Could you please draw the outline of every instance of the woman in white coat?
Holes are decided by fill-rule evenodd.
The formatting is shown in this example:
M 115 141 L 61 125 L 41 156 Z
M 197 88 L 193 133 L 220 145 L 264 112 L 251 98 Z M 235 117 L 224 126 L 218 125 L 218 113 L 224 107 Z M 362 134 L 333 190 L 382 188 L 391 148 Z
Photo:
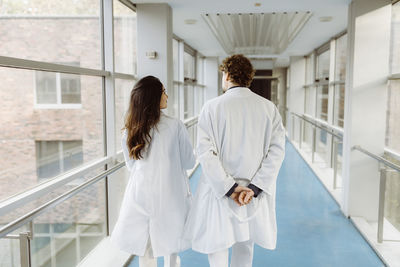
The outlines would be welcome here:
M 188 249 L 190 245 L 182 240 L 182 233 L 191 202 L 191 195 L 186 170 L 194 167 L 195 159 L 186 128 L 181 121 L 163 114 L 160 110 L 167 107 L 167 96 L 161 82 L 153 76 L 147 76 L 138 81 L 131 92 L 130 104 L 125 121 L 125 128 L 122 139 L 122 147 L 125 160 L 130 176 L 116 225 L 110 238 L 121 250 L 139 256 L 139 266 L 158 266 L 155 257 L 164 256 L 165 266 L 176 266 L 177 252 Z

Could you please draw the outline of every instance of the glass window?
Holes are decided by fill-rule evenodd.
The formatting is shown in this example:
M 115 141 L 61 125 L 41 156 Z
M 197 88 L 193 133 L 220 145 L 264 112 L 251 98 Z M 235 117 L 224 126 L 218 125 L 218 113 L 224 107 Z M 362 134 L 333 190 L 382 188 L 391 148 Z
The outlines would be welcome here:
M 0 139 L 2 143 L 0 147 L 0 174 L 0 184 L 8 190 L 0 190 L 0 201 L 12 195 L 19 193 L 37 185 L 41 178 L 48 178 L 61 173 L 69 169 L 104 156 L 103 143 L 103 109 L 102 78 L 79 75 L 73 75 L 80 80 L 81 102 L 81 109 L 35 109 L 35 78 L 38 72 L 31 70 L 16 69 L 0 67 L 0 121 Z M 54 82 L 54 73 L 42 72 L 42 76 L 49 80 Z M 42 99 L 52 98 L 44 95 Z
M 115 79 L 115 123 L 116 127 L 115 131 L 116 137 L 116 149 L 117 151 L 121 150 L 121 142 L 122 130 L 125 125 L 125 117 L 126 113 L 129 108 L 130 98 L 130 94 L 136 82 L 136 81 L 131 80 Z
M 400 73 L 400 2 L 395 3 L 392 8 L 392 12 L 391 43 L 392 41 L 391 50 L 391 55 L 390 59 L 391 73 L 393 74 Z
M 328 50 L 318 55 L 317 60 L 317 71 L 316 75 L 317 75 L 316 79 L 320 79 L 318 80 L 323 81 L 325 80 L 328 81 L 329 79 L 330 58 L 330 50 Z
M 131 9 L 123 4 L 118 0 L 114 0 L 114 41 L 114 50 L 115 68 L 115 72 L 125 73 L 132 74 L 136 74 L 136 55 L 137 51 L 136 46 L 136 13 Z
M 63 104 L 81 104 L 81 84 L 79 75 L 46 72 L 36 71 L 36 104 L 54 104 L 58 105 Z
M 277 106 L 279 105 L 278 100 L 278 81 L 279 80 L 275 79 L 271 81 L 271 101 Z
M 312 55 L 310 55 L 306 57 L 306 80 L 305 84 L 308 85 L 313 84 L 315 79 L 314 78 L 314 56 Z
M 184 88 L 184 119 L 186 119 L 190 118 L 194 116 L 194 89 L 192 85 L 185 85 Z
M 68 65 L 75 65 L 71 62 L 79 61 L 81 66 L 90 68 L 101 69 L 101 54 L 100 19 L 99 15 L 100 11 L 100 1 L 96 0 L 74 1 L 73 5 L 70 1 L 46 0 L 48 1 L 19 1 L 5 0 L 0 2 L 0 55 L 47 62 L 55 62 L 60 59 L 64 59 Z
M 195 57 L 186 52 L 184 52 L 184 77 L 187 78 L 191 79 L 195 79 Z
M 38 179 L 50 178 L 74 168 L 82 164 L 83 160 L 82 141 L 78 140 L 76 141 L 36 141 L 36 149 L 37 175 Z
M 179 42 L 175 39 L 173 39 L 173 63 L 174 81 L 179 81 Z
M 74 104 L 81 103 L 81 100 L 80 79 L 79 75 L 65 74 L 59 74 L 60 85 L 61 89 L 61 103 L 63 104 L 74 103 Z
M 168 99 L 168 113 L 169 115 L 174 117 L 179 118 L 179 91 L 180 85 L 174 83 L 173 87 L 167 89 Z
M 199 57 L 197 61 L 198 62 L 197 69 L 197 83 L 200 84 L 204 85 L 205 81 L 204 80 L 204 58 Z
M 317 118 L 321 119 L 322 120 L 327 121 L 328 113 L 328 97 L 329 87 L 328 85 L 324 85 L 322 86 L 318 86 L 317 89 Z
M 338 81 L 344 81 L 346 76 L 346 69 L 347 49 L 347 33 L 336 40 L 335 65 L 335 80 Z
M 339 85 L 335 85 L 334 88 L 335 92 L 334 93 L 334 103 L 335 103 L 334 107 L 334 111 L 333 115 L 334 125 L 344 128 L 344 113 L 345 91 L 345 87 L 344 83 Z
M 195 90 L 196 90 L 195 103 L 196 103 L 195 108 L 196 108 L 195 113 L 195 114 L 199 114 L 203 106 L 205 100 L 204 93 L 204 87 L 197 86 Z
M 386 146 L 395 151 L 400 152 L 400 93 L 400 80 L 393 80 L 389 82 L 388 99 L 387 123 L 386 134 Z
M 309 115 L 314 116 L 315 110 L 315 105 L 313 105 L 315 101 L 315 87 L 306 87 L 305 90 L 305 113 Z
M 56 73 L 46 72 L 36 72 L 36 100 L 37 104 L 57 104 L 58 100 L 57 93 L 57 77 Z

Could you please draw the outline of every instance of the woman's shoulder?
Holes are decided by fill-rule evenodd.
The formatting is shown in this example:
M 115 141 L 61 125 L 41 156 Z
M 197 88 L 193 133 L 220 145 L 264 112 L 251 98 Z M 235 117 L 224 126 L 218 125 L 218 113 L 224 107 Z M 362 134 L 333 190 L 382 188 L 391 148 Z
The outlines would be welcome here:
M 164 113 L 162 113 L 161 116 L 161 120 L 169 125 L 177 127 L 178 125 L 179 127 L 181 123 L 182 123 L 180 119 L 173 117 Z

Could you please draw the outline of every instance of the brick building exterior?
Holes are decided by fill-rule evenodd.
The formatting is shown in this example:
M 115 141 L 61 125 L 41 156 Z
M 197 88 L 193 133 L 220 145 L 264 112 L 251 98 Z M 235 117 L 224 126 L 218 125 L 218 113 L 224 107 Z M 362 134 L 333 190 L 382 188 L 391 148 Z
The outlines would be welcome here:
M 0 159 L 0 201 L 29 189 L 47 181 L 50 177 L 104 156 L 103 127 L 103 97 L 102 78 L 76 75 L 66 75 L 0 67 L 0 119 Z M 101 69 L 101 39 L 99 17 L 8 17 L 0 18 L 0 55 L 54 63 L 67 64 L 96 69 Z M 65 232 L 75 232 L 77 236 L 65 244 L 65 248 L 77 262 L 82 259 L 99 238 L 105 235 L 106 225 L 105 183 L 100 182 L 42 215 L 34 221 L 35 237 L 32 244 L 34 266 L 48 266 L 50 258 L 50 239 Z M 127 33 L 127 18 L 114 18 L 116 70 L 133 73 L 136 67 L 128 62 L 136 57 L 135 44 L 126 44 L 136 38 L 134 31 Z M 104 169 L 100 168 L 84 177 L 62 187 L 0 218 L 0 225 L 6 224 L 51 199 L 74 187 L 85 179 L 100 173 Z M 123 93 L 116 91 L 117 135 L 119 135 L 125 108 L 126 96 L 134 84 L 130 82 L 116 82 L 116 90 L 124 88 Z M 0 254 L 10 255 L 9 249 L 15 249 L 18 256 L 18 247 L 11 248 L 1 245 Z M 78 256 L 70 246 L 80 241 L 81 252 Z M 86 230 L 90 232 L 89 237 L 83 237 Z M 45 103 L 56 98 L 56 103 Z M 57 87 L 56 94 L 52 88 Z M 70 104 L 67 99 L 74 100 Z M 130 35 L 127 39 L 123 34 Z M 128 20 L 131 24 L 136 22 Z

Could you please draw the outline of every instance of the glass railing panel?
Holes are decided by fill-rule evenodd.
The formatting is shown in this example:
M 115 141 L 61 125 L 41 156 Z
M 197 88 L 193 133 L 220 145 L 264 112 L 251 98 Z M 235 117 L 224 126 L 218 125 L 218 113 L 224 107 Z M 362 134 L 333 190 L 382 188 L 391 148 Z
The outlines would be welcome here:
M 396 151 L 400 151 L 400 92 L 400 80 L 391 80 L 389 82 L 387 112 L 386 135 L 386 147 Z
M 15 239 L 1 238 L 0 241 L 0 267 L 17 267 L 21 266 L 20 261 L 20 251 L 19 240 Z M 17 234 L 17 232 L 16 232 L 12 234 Z
M 31 242 L 32 267 L 46 266 L 59 267 L 76 266 L 107 234 L 106 216 L 105 181 L 103 180 L 91 186 L 69 199 L 42 214 L 33 220 L 33 238 Z
M 303 124 L 303 144 L 304 144 L 303 148 L 307 150 L 311 150 L 312 146 L 313 132 L 313 126 L 309 123 L 304 121 Z
M 391 223 L 399 232 L 400 230 L 400 173 L 392 169 L 388 168 L 386 174 L 386 185 L 385 202 L 384 215 L 385 219 Z M 384 157 L 395 164 L 400 166 L 400 160 L 390 156 L 389 154 Z
M 315 138 L 316 146 L 315 144 L 316 151 L 315 149 L 316 155 L 316 162 L 323 162 L 327 165 L 329 164 L 328 160 L 328 154 L 329 150 L 330 142 L 329 143 L 330 138 L 329 134 L 325 131 L 321 129 L 317 128 L 316 131 L 316 140 Z

